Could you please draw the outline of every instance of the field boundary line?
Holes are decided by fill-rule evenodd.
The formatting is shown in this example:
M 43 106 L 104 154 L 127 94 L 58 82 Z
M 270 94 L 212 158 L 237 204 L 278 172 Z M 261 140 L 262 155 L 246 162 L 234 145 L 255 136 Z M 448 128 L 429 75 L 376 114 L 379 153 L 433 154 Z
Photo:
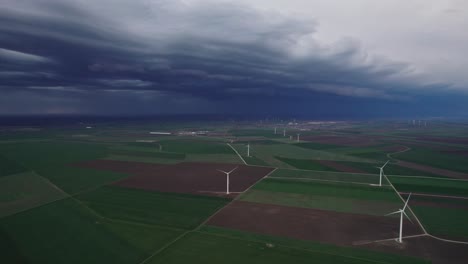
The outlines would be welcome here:
M 355 243 L 352 244 L 354 245 L 365 245 L 374 243 L 378 243 L 388 241 L 397 240 L 398 238 L 397 236 L 396 238 L 392 238 L 376 240 L 368 241 L 358 241 Z M 424 233 L 422 234 L 406 236 L 402 236 L 402 239 L 417 238 L 417 237 L 432 236 L 429 234 Z
M 468 197 L 460 196 L 456 196 L 440 195 L 434 194 L 416 193 L 412 193 L 413 196 L 421 196 L 436 197 L 443 198 L 460 199 L 464 199 L 468 200 Z M 407 192 L 400 192 L 400 194 L 410 194 Z
M 439 240 L 445 242 L 453 243 L 462 244 L 468 245 L 468 242 L 464 241 L 459 241 L 447 239 L 442 238 L 429 234 L 427 235 L 437 240 Z
M 345 258 L 360 260 L 367 262 L 385 264 L 391 264 L 388 262 L 382 261 L 363 258 L 346 255 L 344 255 L 333 253 L 327 251 L 323 251 L 306 248 L 290 246 L 282 243 L 278 243 L 273 244 L 285 248 L 299 250 L 314 253 L 321 254 L 333 256 L 337 256 Z M 243 238 L 217 233 L 213 233 L 202 231 L 194 231 L 196 232 L 204 234 L 226 238 L 234 240 L 238 240 L 243 241 L 259 243 L 267 243 L 272 242 L 259 239 Z M 319 243 L 320 242 L 314 241 L 311 242 Z M 340 247 L 341 246 L 331 244 L 335 246 Z
M 239 153 L 230 143 L 226 143 L 227 145 L 231 147 L 231 148 L 238 156 L 244 163 L 246 165 L 248 165 L 246 162 Z
M 315 179 L 307 178 L 289 177 L 282 177 L 270 176 L 269 179 L 283 179 L 288 180 L 288 179 L 292 180 L 296 180 L 315 181 L 330 182 L 337 183 L 341 183 L 345 184 L 349 183 L 350 184 L 354 184 L 370 186 L 373 184 L 369 183 L 363 183 L 359 182 L 343 181 L 333 180 Z M 390 187 L 390 185 L 381 185 L 384 186 Z
M 441 180 L 458 181 L 468 181 L 468 179 L 464 179 L 450 178 L 432 177 L 426 176 L 420 176 L 402 175 L 388 175 L 389 177 L 400 178 L 412 178 L 428 179 Z
M 204 225 L 216 215 L 225 208 L 234 202 L 238 200 L 241 195 L 242 194 L 239 194 L 233 199 L 229 202 L 226 205 L 222 206 L 206 219 L 200 224 L 193 229 L 189 230 L 188 230 L 156 251 L 148 257 L 138 264 L 143 264 L 145 263 L 178 241 L 188 234 L 194 232 L 199 232 L 200 228 Z M 246 192 L 259 182 L 279 168 L 275 168 L 263 177 L 261 178 L 253 184 L 248 188 L 242 192 Z

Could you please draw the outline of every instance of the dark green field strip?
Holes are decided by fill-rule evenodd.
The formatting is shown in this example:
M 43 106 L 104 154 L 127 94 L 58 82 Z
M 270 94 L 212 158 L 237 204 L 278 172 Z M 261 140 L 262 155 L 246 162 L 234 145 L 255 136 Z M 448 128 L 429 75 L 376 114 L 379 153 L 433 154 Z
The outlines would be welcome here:
M 72 263 L 80 264 L 85 263 L 120 263 L 125 264 L 136 263 L 144 259 L 147 255 L 116 235 L 106 228 L 104 223 L 98 218 L 72 199 L 66 199 L 4 218 L 0 219 L 0 229 L 11 238 L 8 243 L 15 243 L 9 247 L 16 247 L 20 251 L 22 256 L 32 263 L 49 263 L 53 264 Z M 4 254 L 0 254 L 0 263 L 13 263 L 8 261 L 3 261 Z
M 27 264 L 29 263 L 29 262 L 18 247 L 15 242 L 5 231 L 0 228 L 0 246 L 1 250 L 0 261 L 2 263 Z
M 387 263 L 429 263 L 428 261 L 417 258 L 394 254 L 379 252 L 363 249 L 339 246 L 311 241 L 297 240 L 284 237 L 271 236 L 246 232 L 224 228 L 211 226 L 203 226 L 199 231 L 204 233 L 248 241 L 253 241 L 273 244 L 275 246 L 283 246 L 306 250 L 312 252 L 316 252 L 322 254 L 345 256 L 352 258 L 361 259 L 364 263 L 368 262 Z M 329 263 L 325 261 L 324 263 Z
M 331 181 L 335 181 L 347 183 L 347 182 L 368 184 L 377 183 L 379 179 L 378 175 L 372 174 L 364 174 L 350 173 L 336 172 L 314 171 L 305 170 L 285 169 L 278 169 L 268 176 L 270 177 L 277 177 L 295 179 L 303 179 Z
M 274 140 L 264 139 L 260 139 L 256 140 L 239 140 L 235 141 L 235 144 L 243 144 L 247 145 L 249 143 L 252 145 L 267 145 L 280 144 L 284 144 L 282 143 Z
M 384 171 L 386 175 L 395 175 L 416 176 L 437 177 L 441 177 L 445 178 L 445 176 L 441 176 L 439 175 L 408 168 L 400 166 L 390 163 L 385 166 Z M 376 168 L 383 166 L 386 161 L 382 161 L 381 163 L 374 163 L 358 162 L 336 161 L 336 163 L 342 164 L 374 174 L 378 174 L 380 169 Z
M 342 146 L 329 144 L 324 144 L 318 143 L 308 142 L 306 143 L 294 143 L 294 145 L 299 147 L 304 148 L 316 150 L 329 150 L 337 148 L 342 148 Z
M 437 152 L 432 149 L 412 146 L 411 150 L 393 155 L 394 158 L 398 159 L 417 163 L 430 166 L 432 167 L 441 168 L 453 171 L 464 172 L 468 172 L 468 162 L 466 162 L 466 156 L 451 154 L 444 152 Z
M 331 183 L 298 181 L 268 178 L 263 180 L 254 186 L 253 189 L 274 192 L 278 192 L 302 194 L 312 194 L 322 196 L 331 196 L 336 197 L 369 200 L 375 200 L 393 202 L 399 202 L 399 198 L 391 188 L 381 187 L 380 189 L 373 186 L 359 185 L 352 185 L 344 183 Z
M 18 173 L 22 172 L 27 171 L 27 168 L 15 161 L 11 159 L 7 158 L 2 155 L 0 155 L 0 177 Z M 2 151 L 1 145 L 0 147 L 0 151 Z
M 265 166 L 269 166 L 269 164 L 261 159 L 257 157 L 253 156 L 249 157 L 243 156 L 243 158 L 248 165 L 252 165 Z
M 354 153 L 348 153 L 347 155 L 363 158 L 380 161 L 384 161 L 388 160 L 388 158 L 387 153 L 380 151 L 377 151 L 375 152 Z
M 417 205 L 411 207 L 421 221 L 424 226 L 430 234 L 438 236 L 447 237 L 455 239 L 463 239 L 464 241 L 468 241 L 468 210 L 459 209 L 453 208 L 449 208 L 426 206 L 421 206 Z
M 0 147 L 3 155 L 33 170 L 40 168 L 46 168 L 51 166 L 68 164 L 88 160 L 96 159 L 105 157 L 108 153 L 106 146 L 104 144 L 76 143 L 61 141 L 48 141 L 46 142 L 34 142 L 22 143 L 4 144 Z
M 270 138 L 278 138 L 283 137 L 283 133 L 282 129 L 278 128 L 277 130 L 277 134 L 274 134 L 274 130 L 273 128 L 271 129 L 241 129 L 231 130 L 228 132 L 234 136 L 242 137 L 243 136 L 252 136 Z
M 317 161 L 304 159 L 294 159 L 282 157 L 275 156 L 275 158 L 292 166 L 299 169 L 307 170 L 328 171 L 338 171 L 335 169 L 321 164 Z
M 120 238 L 129 243 L 140 251 L 147 253 L 148 257 L 152 252 L 162 247 L 183 233 L 186 230 L 178 229 L 161 227 L 157 226 L 145 225 L 134 223 L 114 221 L 105 221 L 107 229 Z
M 460 196 L 468 197 L 468 181 L 450 180 L 440 179 L 418 178 L 410 178 L 406 177 L 390 176 L 390 180 L 397 190 L 401 192 L 411 192 L 433 194 L 447 195 Z
M 224 198 L 210 197 L 182 194 L 163 193 L 138 190 L 116 187 L 103 187 L 94 191 L 82 194 L 77 197 L 87 205 L 106 217 L 113 219 L 117 219 L 142 223 L 188 229 L 194 228 L 218 209 L 225 205 L 229 200 Z
M 233 151 L 227 144 L 207 141 L 183 140 L 164 140 L 159 142 L 162 146 L 163 150 L 169 152 L 183 153 L 192 154 L 232 154 Z
M 165 159 L 172 159 L 181 160 L 185 159 L 186 155 L 183 153 L 160 152 L 151 151 L 138 151 L 134 150 L 116 149 L 111 149 L 110 152 L 111 155 L 135 156 L 140 157 L 149 157 Z
M 327 263 L 331 264 L 336 263 L 397 263 L 401 264 L 410 263 L 429 263 L 415 258 L 397 256 L 381 253 L 322 245 L 311 242 L 302 242 L 271 237 L 250 234 L 227 230 L 207 228 L 203 228 L 204 232 L 197 232 L 191 233 L 181 239 L 164 251 L 152 258 L 148 263 L 163 263 L 167 264 L 190 263 L 218 263 L 233 264 L 244 263 L 248 264 L 252 263 L 268 263 L 273 264 L 278 263 Z M 295 248 L 289 245 L 294 244 Z M 285 244 L 289 246 L 281 245 Z
M 382 216 L 391 211 L 397 210 L 402 203 L 396 202 L 378 201 L 337 197 L 326 195 L 317 195 L 313 193 L 305 194 L 275 192 L 256 190 L 251 190 L 241 196 L 240 200 L 258 203 L 271 204 L 294 207 L 308 208 L 326 210 L 341 212 Z
M 69 166 L 69 164 L 106 157 L 109 153 L 106 144 L 90 143 L 81 143 L 62 141 L 58 141 L 37 142 L 2 144 L 0 147 L 4 156 L 22 165 L 48 179 L 60 188 L 71 194 L 90 188 L 91 188 L 126 177 L 126 175 L 112 172 L 99 171 L 91 169 L 74 167 Z
M 32 172 L 25 172 L 18 174 L 12 175 L 0 178 L 0 217 L 4 217 L 16 213 L 32 208 L 60 199 L 66 197 L 66 194 L 52 186 L 48 181 Z
M 52 166 L 40 168 L 36 170 L 38 174 L 46 178 L 69 194 L 73 194 L 92 188 L 128 177 L 129 175 L 122 173 L 91 169 L 89 168 L 75 167 L 64 165 L 59 165 L 55 166 Z

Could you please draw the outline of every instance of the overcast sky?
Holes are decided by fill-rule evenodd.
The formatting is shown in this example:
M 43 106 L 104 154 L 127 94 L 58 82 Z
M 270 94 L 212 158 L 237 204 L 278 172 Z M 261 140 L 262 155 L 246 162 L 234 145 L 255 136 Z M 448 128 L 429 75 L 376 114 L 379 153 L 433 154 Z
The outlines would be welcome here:
M 102 115 L 194 113 L 285 114 L 330 118 L 464 115 L 468 110 L 468 18 L 468 2 L 460 0 L 340 0 L 209 0 L 0 0 L 0 114 L 98 114 Z

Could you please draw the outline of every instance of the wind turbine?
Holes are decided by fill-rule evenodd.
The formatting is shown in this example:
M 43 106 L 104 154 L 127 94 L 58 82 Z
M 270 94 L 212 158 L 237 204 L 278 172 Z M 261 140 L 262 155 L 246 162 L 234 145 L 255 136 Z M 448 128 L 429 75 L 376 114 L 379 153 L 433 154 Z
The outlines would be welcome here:
M 283 129 L 283 137 L 287 136 L 286 135 L 286 129 Z
M 250 157 L 250 143 L 248 143 L 247 146 L 247 157 Z
M 274 134 L 277 134 L 277 128 L 275 126 L 274 130 Z
M 381 167 L 376 167 L 380 169 L 380 173 L 379 186 L 382 186 L 382 180 L 384 173 L 383 168 L 384 170 L 384 167 L 388 164 L 389 160 Z
M 411 192 L 408 197 L 406 202 L 405 203 L 403 208 L 398 210 L 398 211 L 390 213 L 384 216 L 386 216 L 395 214 L 400 213 L 400 221 L 399 238 L 396 240 L 400 243 L 402 243 L 402 239 L 403 221 L 403 215 L 405 215 L 411 223 L 412 221 L 406 213 L 405 210 L 408 204 L 411 194 Z
M 231 173 L 239 167 L 235 167 L 235 168 L 228 172 L 221 170 L 217 170 L 219 171 L 226 174 L 226 180 L 227 178 L 226 186 L 227 190 L 226 188 L 226 194 L 228 195 L 230 194 L 229 189 L 229 180 L 230 182 L 229 178 L 230 174 Z
M 300 140 L 300 134 L 297 134 L 297 142 L 301 141 Z

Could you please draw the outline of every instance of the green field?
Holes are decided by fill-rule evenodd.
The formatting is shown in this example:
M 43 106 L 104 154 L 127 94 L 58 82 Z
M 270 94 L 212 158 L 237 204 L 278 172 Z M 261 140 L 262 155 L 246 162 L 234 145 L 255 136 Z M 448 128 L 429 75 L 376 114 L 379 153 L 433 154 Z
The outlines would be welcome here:
M 17 174 L 4 177 L 0 177 L 0 218 L 6 216 L 16 213 L 44 204 L 66 197 L 67 195 L 53 186 L 45 179 L 32 172 L 25 172 L 23 173 Z
M 417 205 L 411 207 L 421 221 L 424 226 L 430 234 L 443 237 L 447 237 L 464 240 L 465 242 L 468 238 L 468 209 L 445 208 L 441 207 L 423 206 Z
M 225 143 L 212 142 L 208 141 L 184 140 L 164 140 L 159 142 L 162 145 L 163 151 L 180 153 L 193 154 L 233 154 L 233 150 Z
M 400 166 L 392 163 L 388 163 L 383 170 L 386 175 L 396 175 L 415 176 L 438 177 L 446 177 L 435 174 L 424 172 L 413 169 Z M 357 162 L 341 161 L 337 161 L 337 163 L 342 164 L 370 173 L 375 174 L 379 174 L 379 167 L 383 166 L 385 162 L 377 163 Z
M 13 248 L 15 251 L 0 255 L 0 263 L 16 263 L 15 259 L 25 260 L 29 263 L 55 263 L 59 264 L 66 263 L 93 263 L 97 264 L 106 263 L 113 263 L 132 264 L 137 263 L 148 257 L 151 251 L 158 248 L 177 236 L 182 231 L 162 229 L 129 223 L 109 224 L 106 220 L 99 217 L 72 199 L 66 199 L 4 218 L 0 219 L 0 240 L 2 245 L 6 245 L 5 248 Z
M 294 143 L 293 145 L 304 148 L 316 150 L 329 150 L 337 148 L 341 148 L 342 146 L 335 145 L 329 144 L 325 144 L 310 142 L 306 142 L 308 143 Z
M 269 204 L 273 204 L 285 206 L 328 210 L 347 213 L 353 213 L 382 216 L 389 212 L 397 210 L 401 204 L 397 202 L 376 201 L 363 199 L 336 197 L 333 195 L 317 195 L 311 191 L 309 194 L 300 193 L 280 192 L 274 191 L 250 190 L 250 191 L 242 195 L 240 199 L 244 201 Z
M 390 180 L 397 190 L 401 192 L 413 192 L 418 193 L 437 194 L 444 195 L 463 196 L 468 197 L 468 181 L 454 180 L 447 179 L 413 178 L 393 176 L 390 176 Z
M 126 177 L 127 175 L 120 173 L 101 171 L 85 168 L 73 167 L 69 165 L 77 162 L 96 159 L 105 157 L 108 153 L 106 146 L 102 144 L 79 143 L 60 141 L 48 141 L 44 142 L 35 142 L 8 144 L 4 144 L 0 145 L 0 149 L 4 155 L 20 164 L 29 170 L 35 171 L 38 174 L 46 178 L 63 190 L 71 194 L 75 193 Z
M 317 161 L 316 160 L 298 159 L 294 159 L 275 156 L 275 158 L 292 166 L 298 169 L 306 170 L 327 171 L 336 171 L 334 172 L 338 171 L 332 168 L 321 164 Z
M 317 171 L 304 170 L 290 169 L 278 169 L 268 176 L 272 178 L 278 177 L 277 178 L 301 179 L 306 180 L 329 181 L 334 181 L 348 183 L 352 183 L 373 184 L 378 183 L 379 179 L 378 174 L 369 174 L 349 173 L 339 172 Z M 386 180 L 384 178 L 382 183 L 386 184 Z
M 329 196 L 341 198 L 381 201 L 392 202 L 398 203 L 400 201 L 398 197 L 392 189 L 388 187 L 379 187 L 363 185 L 353 185 L 345 183 L 329 183 L 280 179 L 266 178 L 257 184 L 251 189 L 256 190 L 274 192 L 302 194 L 311 194 L 321 196 Z
M 340 247 L 309 242 L 258 235 L 216 228 L 207 227 L 202 229 L 205 232 L 197 232 L 189 234 L 164 251 L 152 258 L 149 263 L 181 264 L 184 263 L 224 263 L 228 264 L 249 263 L 268 263 L 272 264 L 279 263 L 325 263 L 330 264 L 337 263 L 397 263 L 401 264 L 410 263 L 429 263 L 426 261 L 414 258 Z
M 130 189 L 117 187 L 103 187 L 94 191 L 82 194 L 77 197 L 82 202 L 107 218 L 143 223 L 147 224 L 165 226 L 184 229 L 191 229 L 196 227 L 204 220 L 218 209 L 225 205 L 229 200 L 223 198 L 199 196 L 184 194 L 179 194 L 152 192 L 134 189 Z
M 394 158 L 407 161 L 414 162 L 420 164 L 427 165 L 432 167 L 441 168 L 454 171 L 463 172 L 468 172 L 468 162 L 466 162 L 466 156 L 451 154 L 443 152 L 439 152 L 429 148 L 418 147 L 412 146 L 412 149 L 406 152 L 399 153 L 391 156 Z
M 5 156 L 0 155 L 0 177 L 18 173 L 26 171 L 27 169 L 23 166 L 17 162 L 8 158 L 4 157 Z M 0 144 L 0 148 L 1 150 L 1 146 Z

